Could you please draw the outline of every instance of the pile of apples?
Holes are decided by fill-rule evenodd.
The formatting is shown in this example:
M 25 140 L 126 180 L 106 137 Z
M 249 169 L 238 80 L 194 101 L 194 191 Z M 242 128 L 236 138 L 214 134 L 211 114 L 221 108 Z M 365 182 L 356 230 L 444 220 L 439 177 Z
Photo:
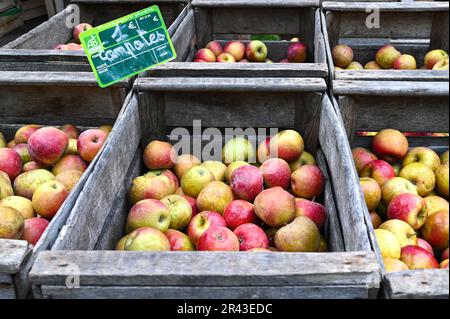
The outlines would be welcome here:
M 82 51 L 83 49 L 82 44 L 81 46 L 80 36 L 82 32 L 89 30 L 93 28 L 94 27 L 89 24 L 85 23 L 81 23 L 76 26 L 73 30 L 73 39 L 75 43 L 71 42 L 66 44 L 59 44 L 54 48 L 55 50 L 72 51 Z
M 384 261 L 386 271 L 391 272 L 411 269 L 448 268 L 449 240 L 449 152 L 447 151 L 440 156 L 431 149 L 426 147 L 415 147 L 410 150 L 407 138 L 399 131 L 392 129 L 386 129 L 381 131 L 373 138 L 372 151 L 359 147 L 352 149 L 355 165 L 360 177 L 360 182 L 371 218 L 375 233 Z
M 333 48 L 332 53 L 333 61 L 335 66 L 335 70 L 352 69 L 380 70 L 383 69 L 409 70 L 413 70 L 417 69 L 416 59 L 411 55 L 407 54 L 403 54 L 391 45 L 386 45 L 380 48 L 377 52 L 374 60 L 366 63 L 364 67 L 358 61 L 353 61 L 354 57 L 352 48 L 347 45 L 339 44 Z M 441 70 L 449 70 L 449 57 L 448 53 L 440 49 L 435 49 L 427 53 L 424 58 L 424 65 L 420 68 L 424 69 Z
M 227 142 L 222 149 L 222 161 L 202 161 L 190 154 L 177 155 L 172 146 L 168 142 L 152 141 L 146 147 L 143 154 L 144 165 L 151 171 L 133 180 L 130 192 L 132 206 L 127 217 L 125 235 L 116 245 L 116 250 L 137 251 L 251 251 L 320 252 L 327 251 L 327 244 L 320 232 L 327 220 L 327 212 L 323 205 L 314 200 L 323 193 L 325 180 L 312 155 L 304 151 L 304 143 L 300 133 L 287 129 L 262 142 L 256 151 L 260 167 L 248 163 L 256 154 L 252 144 L 244 137 L 236 137 Z
M 63 126 L 59 129 L 55 127 L 45 127 L 32 124 L 21 127 L 15 134 L 14 139 L 7 144 L 3 135 L 0 131 L 0 238 L 27 240 L 31 245 L 35 245 L 44 231 L 82 175 L 105 141 L 111 129 L 109 125 L 103 126 L 98 129 L 89 129 L 80 134 L 77 127 L 69 124 Z
M 197 51 L 194 57 L 194 62 L 212 62 L 233 63 L 237 62 L 246 63 L 256 62 L 263 63 L 272 63 L 274 62 L 268 59 L 268 47 L 261 41 L 255 40 L 248 43 L 247 46 L 243 43 L 239 41 L 233 41 L 228 43 L 223 47 L 219 42 L 215 41 L 209 42 L 206 47 Z M 287 58 L 280 61 L 279 63 L 302 63 L 306 61 L 307 57 L 307 46 L 297 38 L 291 39 L 292 44 L 288 47 Z

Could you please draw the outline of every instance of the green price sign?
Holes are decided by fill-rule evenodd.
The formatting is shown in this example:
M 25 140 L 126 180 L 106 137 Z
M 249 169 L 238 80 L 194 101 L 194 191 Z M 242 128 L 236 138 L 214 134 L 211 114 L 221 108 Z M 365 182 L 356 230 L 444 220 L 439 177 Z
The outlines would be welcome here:
M 90 30 L 86 31 L 81 34 L 81 42 L 100 87 L 104 88 L 129 77 L 133 76 L 153 67 L 163 64 L 176 58 L 176 54 L 166 26 L 158 6 L 153 6 L 148 8 L 107 23 Z

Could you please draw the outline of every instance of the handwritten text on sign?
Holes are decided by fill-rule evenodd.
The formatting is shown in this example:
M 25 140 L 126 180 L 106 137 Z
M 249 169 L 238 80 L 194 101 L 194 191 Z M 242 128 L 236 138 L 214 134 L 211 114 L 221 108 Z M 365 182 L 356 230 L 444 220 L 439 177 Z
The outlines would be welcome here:
M 83 46 L 98 82 L 101 87 L 105 87 L 124 79 L 142 72 L 150 68 L 167 62 L 176 58 L 176 54 L 160 11 L 157 5 L 148 8 L 113 21 L 82 33 L 81 40 Z

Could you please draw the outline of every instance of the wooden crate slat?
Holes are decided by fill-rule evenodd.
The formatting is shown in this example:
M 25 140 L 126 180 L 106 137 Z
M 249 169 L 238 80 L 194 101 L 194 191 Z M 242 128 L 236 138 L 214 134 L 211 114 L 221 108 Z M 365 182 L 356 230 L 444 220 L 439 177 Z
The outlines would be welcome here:
M 426 11 L 444 11 L 448 10 L 449 6 L 448 2 L 432 1 L 423 1 L 401 2 L 348 2 L 344 2 L 324 1 L 322 4 L 322 8 L 325 10 L 342 11 L 360 11 L 365 12 L 367 7 L 371 6 L 375 7 L 381 11 L 417 11 L 421 12 Z
M 27 242 L 22 240 L 12 240 L 2 239 L 0 242 L 0 274 L 14 274 L 18 272 L 23 262 L 30 252 L 30 248 Z
M 1 273 L 1 270 L 0 272 L 0 300 L 7 299 L 15 299 L 16 295 L 13 283 L 13 279 L 11 275 Z
M 383 70 L 369 70 L 371 71 L 363 70 L 341 70 L 335 73 L 335 80 L 361 80 L 368 79 L 366 80 L 386 81 L 394 81 L 398 80 L 413 81 L 417 80 L 424 81 L 446 81 L 449 77 L 449 72 L 433 70 L 397 70 L 394 72 Z
M 195 7 L 261 7 L 259 6 L 268 7 L 272 6 L 277 7 L 318 7 L 321 3 L 317 0 L 252 0 L 250 1 L 240 0 L 193 0 L 191 4 Z

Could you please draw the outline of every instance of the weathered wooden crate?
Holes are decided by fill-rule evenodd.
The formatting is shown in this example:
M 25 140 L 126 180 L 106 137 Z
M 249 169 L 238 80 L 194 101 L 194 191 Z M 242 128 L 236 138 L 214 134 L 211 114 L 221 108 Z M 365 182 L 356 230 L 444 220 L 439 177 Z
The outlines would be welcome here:
M 214 77 L 226 76 L 235 77 L 267 76 L 272 77 L 316 77 L 325 78 L 328 74 L 324 38 L 321 30 L 319 0 L 254 0 L 250 1 L 240 0 L 193 0 L 192 4 L 193 8 L 182 22 L 172 38 L 178 56 L 176 61 L 151 70 L 151 74 L 157 76 L 186 76 L 195 77 L 199 76 Z M 212 40 L 216 40 L 223 44 L 231 40 L 237 40 L 247 43 L 254 35 L 277 35 L 284 41 L 264 41 L 268 48 L 268 58 L 276 62 L 287 58 L 287 49 L 291 43 L 289 40 L 294 37 L 299 37 L 308 46 L 308 58 L 307 63 L 272 63 L 196 63 L 192 62 L 196 51 L 204 47 Z
M 418 68 L 422 66 L 425 54 L 432 49 L 442 49 L 449 52 L 449 2 L 417 1 L 415 2 L 385 2 L 381 3 L 371 2 L 354 2 L 350 3 L 342 2 L 323 2 L 322 21 L 331 79 L 387 81 L 397 80 L 402 81 L 449 81 L 449 71 L 421 70 L 344 70 L 334 71 L 334 65 L 331 53 L 332 48 L 338 44 L 342 43 L 350 45 L 354 51 L 354 60 L 364 64 L 374 59 L 378 49 L 385 44 L 392 44 L 403 53 L 412 54 L 416 59 Z M 365 21 L 372 12 L 373 8 L 380 11 L 380 28 L 368 28 Z
M 68 70 L 84 68 L 82 69 L 87 71 L 91 70 L 84 51 L 67 51 L 53 50 L 58 44 L 65 43 L 72 41 L 72 28 L 66 24 L 72 21 L 75 13 L 68 7 L 31 31 L 0 49 L 0 62 L 9 62 L 10 66 L 15 65 L 17 70 L 22 70 L 24 61 L 32 65 L 37 65 L 46 64 L 52 66 L 59 63 L 64 64 Z M 78 7 L 80 18 L 80 22 L 86 22 L 91 24 L 97 26 L 153 5 L 158 5 L 163 15 L 166 25 L 169 29 L 169 34 L 172 35 L 187 13 L 189 9 L 189 0 L 158 0 L 154 1 L 132 0 L 73 0 L 72 3 Z
M 130 86 L 129 82 L 122 82 L 107 89 L 100 89 L 92 73 L 80 72 L 76 73 L 62 72 L 20 72 L 0 71 L 0 130 L 8 140 L 13 139 L 15 131 L 24 124 L 61 125 L 71 123 L 83 128 L 108 124 L 112 125 L 120 114 L 125 98 Z M 98 156 L 89 166 L 77 185 L 72 191 L 38 242 L 34 247 L 28 246 L 26 241 L 0 239 L 0 298 L 26 298 L 30 289 L 28 279 L 28 273 L 39 251 L 46 250 L 52 246 L 61 228 L 65 223 L 75 202 L 90 174 L 94 171 Z M 0 69 L 4 70 L 7 66 L 0 64 Z
M 325 92 L 325 79 L 291 78 L 282 81 L 278 78 L 140 78 L 135 85 L 136 94 L 110 136 L 111 140 L 75 204 L 70 218 L 74 221 L 71 226 L 62 230 L 51 250 L 40 254 L 31 272 L 35 296 L 43 298 L 310 298 L 375 298 L 378 292 L 380 276 L 378 263 L 371 249 L 361 210 L 353 205 L 352 193 L 357 189 L 347 182 L 352 172 L 350 151 L 342 125 L 337 125 L 337 116 Z M 315 154 L 319 164 L 327 175 L 326 188 L 323 200 L 330 216 L 325 230 L 331 253 L 153 252 L 134 252 L 112 251 L 124 232 L 124 223 L 130 207 L 128 193 L 132 179 L 144 172 L 142 161 L 142 146 L 154 139 L 167 139 L 173 127 L 186 128 L 184 135 L 191 130 L 195 119 L 201 120 L 203 129 L 214 127 L 221 130 L 228 126 L 234 128 L 294 128 L 300 131 L 309 150 Z M 74 283 L 79 283 L 78 287 L 72 289 Z
M 352 147 L 361 146 L 370 148 L 372 137 L 359 135 L 358 132 L 377 132 L 386 128 L 393 128 L 405 132 L 428 133 L 448 133 L 443 136 L 408 136 L 410 147 L 421 146 L 431 147 L 440 154 L 449 148 L 449 133 L 449 90 L 448 83 L 442 82 L 388 82 L 334 80 L 333 85 L 333 90 L 336 97 L 333 101 L 335 106 L 340 111 Z M 383 273 L 383 284 L 382 295 L 387 298 L 449 298 L 449 273 L 448 269 L 406 271 L 394 273 L 385 273 L 382 257 L 378 254 Z M 360 201 L 365 214 L 366 222 L 374 248 L 378 246 L 375 239 L 369 213 L 365 204 L 363 195 L 360 190 L 358 198 L 354 200 Z M 375 248 L 375 252 L 379 252 L 379 248 Z

